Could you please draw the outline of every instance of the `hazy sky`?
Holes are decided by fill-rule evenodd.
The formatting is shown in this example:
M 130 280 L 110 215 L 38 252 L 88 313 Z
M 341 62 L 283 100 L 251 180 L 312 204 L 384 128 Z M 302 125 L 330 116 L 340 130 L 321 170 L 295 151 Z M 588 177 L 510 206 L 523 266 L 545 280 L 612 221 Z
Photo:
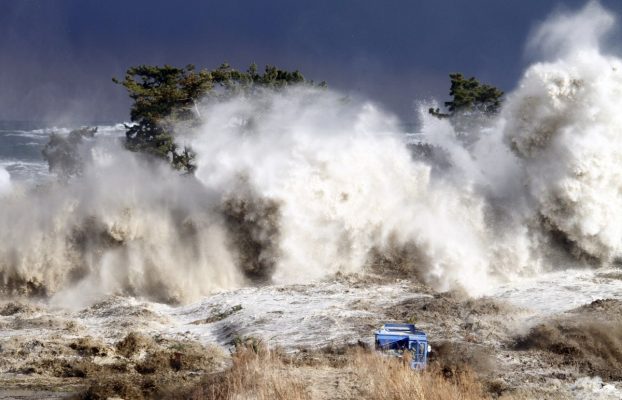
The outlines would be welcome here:
M 434 97 L 444 99 L 448 90 L 448 72 L 460 71 L 508 90 L 515 85 L 523 68 L 530 60 L 523 47 L 531 29 L 555 10 L 581 7 L 586 1 L 421 0 L 385 1 L 359 0 L 276 0 L 234 0 L 220 1 L 198 0 L 0 0 L 0 120 L 127 120 L 129 102 L 123 88 L 110 82 L 113 76 L 122 77 L 126 68 L 135 64 L 192 64 L 213 68 L 225 61 L 243 70 L 252 62 L 262 65 L 268 63 L 291 69 L 300 69 L 307 78 L 327 81 L 330 87 L 371 98 L 408 120 L 413 120 L 416 100 Z M 600 2 L 617 14 L 622 14 L 622 0 Z

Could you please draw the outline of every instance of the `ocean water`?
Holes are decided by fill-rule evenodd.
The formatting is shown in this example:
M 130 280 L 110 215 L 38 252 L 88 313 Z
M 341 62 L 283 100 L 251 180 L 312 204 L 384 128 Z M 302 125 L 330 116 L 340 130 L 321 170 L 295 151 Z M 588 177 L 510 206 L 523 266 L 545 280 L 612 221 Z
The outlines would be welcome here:
M 96 126 L 98 130 L 98 136 L 117 137 L 123 137 L 125 130 L 123 123 L 103 123 L 56 125 L 44 122 L 26 121 L 0 121 L 0 168 L 4 168 L 10 175 L 12 181 L 19 182 L 39 183 L 50 178 L 47 164 L 42 156 L 42 151 L 52 133 L 67 134 L 72 130 L 84 126 Z
M 0 261 L 19 259 L 19 263 L 5 265 L 5 271 L 17 274 L 17 281 L 41 283 L 50 297 L 35 304 L 32 318 L 57 322 L 46 327 L 18 324 L 0 331 L 0 341 L 58 338 L 58 326 L 74 325 L 79 334 L 115 343 L 130 330 L 226 347 L 236 335 L 253 336 L 287 349 L 318 347 L 333 343 L 370 342 L 381 309 L 427 295 L 406 282 L 352 284 L 334 280 L 334 272 L 361 272 L 370 249 L 384 249 L 389 257 L 394 250 L 372 234 L 381 228 L 401 239 L 403 248 L 417 248 L 428 262 L 418 266 L 429 284 L 439 291 L 462 286 L 474 296 L 486 296 L 520 307 L 508 322 L 524 329 L 598 299 L 622 299 L 622 282 L 619 266 L 608 263 L 605 251 L 601 270 L 579 265 L 569 268 L 549 257 L 538 230 L 535 234 L 522 229 L 528 221 L 508 206 L 509 231 L 485 219 L 485 205 L 506 206 L 502 198 L 491 196 L 488 188 L 497 180 L 476 173 L 488 165 L 476 150 L 471 164 L 457 141 L 438 141 L 452 127 L 431 119 L 419 134 L 365 104 L 338 109 L 331 93 L 324 93 L 310 106 L 305 93 L 292 92 L 265 98 L 252 135 L 238 117 L 258 115 L 255 108 L 238 98 L 202 113 L 207 116 L 192 144 L 198 155 L 197 180 L 189 180 L 166 167 L 140 163 L 124 148 L 102 146 L 85 175 L 68 183 L 33 191 L 15 201 L 9 195 L 0 208 Z M 9 172 L 12 181 L 31 186 L 52 178 L 41 152 L 52 133 L 67 134 L 77 127 L 3 121 L 0 131 L 0 165 Z M 266 258 L 277 244 L 281 258 L 266 267 L 272 275 L 272 284 L 254 284 L 243 276 L 244 266 L 234 262 L 244 248 L 243 229 L 215 212 L 233 199 L 248 207 L 244 221 Z M 450 150 L 454 167 L 435 181 L 429 166 L 413 159 L 406 144 L 429 141 Z M 592 376 L 568 383 L 576 398 L 620 398 L 620 388 Z M 123 140 L 124 124 L 98 124 L 98 138 Z M 436 320 L 418 321 L 418 325 L 432 333 Z M 270 199 L 276 199 L 281 213 L 273 214 Z M 227 315 L 221 321 L 205 322 L 211 315 Z M 579 199 L 587 206 L 598 204 L 593 197 Z M 64 340 L 74 340 L 76 332 L 61 332 Z M 490 185 L 461 186 L 466 179 Z M 72 280 L 72 270 L 85 274 L 81 281 Z M 481 142 L 494 149 L 494 143 L 485 134 Z M 76 238 L 87 238 L 83 247 L 73 245 Z M 498 149 L 496 163 L 509 155 Z M 226 210 L 229 216 L 239 216 L 235 207 Z M 600 154 L 606 154 L 613 146 L 600 146 Z M 505 115 L 510 122 L 519 113 Z M 250 179 L 241 181 L 239 171 Z M 275 236 L 272 225 L 281 228 Z M 239 186 L 252 181 L 254 187 Z
M 125 127 L 123 122 L 103 122 L 79 124 L 58 125 L 44 122 L 28 121 L 0 121 L 0 169 L 4 169 L 9 173 L 11 181 L 32 184 L 39 184 L 51 178 L 47 163 L 42 156 L 42 151 L 49 140 L 49 136 L 54 133 L 67 135 L 71 130 L 86 126 L 98 128 L 97 137 L 117 138 L 122 139 L 125 134 Z M 422 134 L 416 133 L 417 127 L 409 123 L 405 128 L 407 143 L 420 143 Z

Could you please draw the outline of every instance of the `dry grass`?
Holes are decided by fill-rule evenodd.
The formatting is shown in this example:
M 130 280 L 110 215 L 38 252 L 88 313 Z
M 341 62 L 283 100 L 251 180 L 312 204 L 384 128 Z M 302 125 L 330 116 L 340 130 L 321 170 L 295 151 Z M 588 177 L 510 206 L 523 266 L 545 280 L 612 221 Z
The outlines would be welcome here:
M 263 400 L 306 400 L 311 398 L 305 385 L 302 380 L 293 374 L 291 368 L 284 362 L 284 358 L 277 352 L 271 351 L 261 343 L 254 342 L 239 344 L 232 359 L 232 367 L 223 373 L 212 375 L 203 380 L 200 386 L 183 395 L 171 396 L 171 398 L 182 398 L 196 400 L 208 399 L 213 400 L 240 400 L 244 399 Z
M 271 350 L 260 340 L 248 339 L 238 341 L 229 366 L 224 370 L 217 367 L 215 350 L 191 343 L 175 343 L 175 348 L 164 347 L 172 343 L 159 343 L 152 338 L 131 334 L 117 344 L 118 359 L 126 363 L 103 366 L 88 361 L 104 353 L 95 342 L 83 340 L 76 342 L 74 351 L 86 355 L 78 364 L 62 365 L 63 373 L 88 379 L 88 389 L 80 395 L 80 399 L 98 400 L 118 396 L 127 400 L 161 399 L 184 400 L 303 400 L 311 399 L 436 400 L 444 399 L 467 400 L 487 398 L 483 386 L 466 364 L 457 368 L 433 364 L 424 371 L 413 371 L 408 362 L 361 347 L 350 347 L 312 351 L 305 356 L 285 354 L 278 350 Z M 105 352 L 115 351 L 109 347 Z
M 272 399 L 295 400 L 316 398 L 311 393 L 322 393 L 321 399 L 348 398 L 383 400 L 445 400 L 449 399 L 462 400 L 484 399 L 489 397 L 474 374 L 466 370 L 448 372 L 433 366 L 424 371 L 413 371 L 408 364 L 397 358 L 362 349 L 349 351 L 342 355 L 342 362 L 336 363 L 329 361 L 324 365 L 316 364 L 312 367 L 295 362 L 278 352 L 268 350 L 264 345 L 241 345 L 233 356 L 233 365 L 228 371 L 205 378 L 201 385 L 186 393 L 179 393 L 171 398 L 199 400 L 240 400 L 244 399 L 263 400 Z M 335 379 L 345 379 L 349 380 L 343 387 L 348 389 L 342 394 L 334 383 Z M 314 373 L 323 368 L 329 368 L 330 382 L 319 378 L 323 375 Z
M 352 356 L 352 366 L 355 371 L 361 385 L 362 394 L 361 398 L 381 400 L 399 400 L 403 399 L 416 400 L 444 400 L 451 399 L 460 400 L 483 399 L 487 397 L 481 384 L 475 375 L 467 369 L 449 373 L 433 365 L 423 371 L 413 371 L 406 361 L 372 352 L 358 351 Z

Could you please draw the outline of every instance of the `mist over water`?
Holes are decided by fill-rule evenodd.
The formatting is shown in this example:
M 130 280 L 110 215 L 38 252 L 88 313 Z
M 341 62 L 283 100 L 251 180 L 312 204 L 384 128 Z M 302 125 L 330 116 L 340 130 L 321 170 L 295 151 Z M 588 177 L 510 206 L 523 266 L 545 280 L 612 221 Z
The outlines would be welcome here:
M 8 172 L 2 167 L 0 167 L 0 195 L 1 195 L 10 191 L 10 176 Z
M 181 176 L 166 165 L 154 163 L 124 149 L 118 141 L 96 139 L 81 148 L 85 165 L 84 173 L 68 182 L 53 181 L 34 187 L 11 185 L 5 170 L 0 168 L 0 290 L 6 294 L 44 294 L 63 304 L 81 299 L 86 302 L 111 293 L 137 295 L 164 302 L 185 302 L 218 290 L 263 283 L 305 282 L 339 272 L 360 272 L 381 264 L 421 279 L 440 291 L 461 286 L 475 296 L 516 277 L 574 265 L 604 265 L 619 259 L 622 245 L 621 138 L 622 61 L 599 50 L 599 39 L 613 24 L 613 17 L 594 2 L 575 14 L 556 15 L 535 32 L 529 44 L 547 60 L 530 66 L 498 116 L 470 124 L 455 124 L 431 116 L 421 106 L 421 140 L 433 145 L 437 158 L 418 157 L 395 116 L 364 99 L 347 98 L 333 91 L 299 87 L 277 92 L 267 91 L 204 106 L 200 111 L 203 123 L 196 129 L 179 128 L 178 139 L 197 151 L 197 177 Z

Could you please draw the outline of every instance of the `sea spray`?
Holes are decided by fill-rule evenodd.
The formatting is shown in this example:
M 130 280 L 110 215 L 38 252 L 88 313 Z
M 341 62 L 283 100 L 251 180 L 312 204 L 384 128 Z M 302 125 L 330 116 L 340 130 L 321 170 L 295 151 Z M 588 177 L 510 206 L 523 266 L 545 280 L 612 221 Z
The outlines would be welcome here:
M 97 148 L 99 154 L 85 168 L 82 174 L 67 183 L 56 183 L 38 187 L 21 195 L 3 199 L 0 214 L 4 226 L 0 230 L 0 274 L 3 292 L 10 294 L 30 294 L 51 295 L 60 291 L 59 297 L 75 303 L 113 293 L 140 295 L 161 301 L 178 302 L 218 289 L 236 287 L 244 282 L 230 257 L 220 216 L 209 208 L 216 200 L 191 178 L 180 176 L 166 166 L 147 162 L 117 145 L 109 144 L 105 149 Z
M 11 181 L 9 173 L 2 167 L 0 167 L 0 196 L 9 192 L 11 187 Z
M 146 160 L 111 141 L 89 142 L 81 172 L 69 180 L 44 185 L 3 201 L 0 213 L 4 228 L 0 229 L 0 270 L 5 294 L 53 295 L 62 303 L 114 293 L 137 295 L 168 302 L 183 302 L 211 292 L 257 282 L 305 282 L 339 272 L 363 271 L 375 254 L 405 248 L 417 256 L 407 273 L 418 276 L 441 290 L 460 285 L 475 293 L 491 284 L 488 243 L 492 240 L 483 217 L 485 204 L 470 184 L 458 189 L 449 182 L 430 180 L 430 166 L 413 159 L 400 133 L 397 119 L 368 102 L 343 98 L 340 94 L 320 89 L 296 88 L 279 92 L 265 91 L 248 98 L 238 97 L 205 108 L 205 123 L 187 138 L 199 156 L 196 177 L 179 175 L 162 163 Z
M 199 127 L 180 127 L 177 138 L 197 151 L 197 176 L 181 176 L 166 165 L 126 150 L 116 141 L 97 140 L 84 149 L 80 173 L 63 182 L 54 182 L 0 197 L 0 290 L 7 294 L 53 295 L 59 303 L 94 300 L 105 294 L 129 294 L 167 302 L 185 302 L 218 290 L 253 284 L 300 282 L 324 278 L 336 272 L 358 272 L 381 265 L 422 280 L 440 291 L 460 286 L 475 295 L 514 277 L 587 260 L 603 265 L 620 257 L 620 231 L 622 142 L 617 135 L 622 125 L 619 114 L 622 62 L 598 49 L 598 39 L 612 18 L 594 2 L 577 14 L 556 16 L 534 34 L 531 45 L 564 50 L 551 52 L 553 59 L 530 67 L 498 116 L 477 117 L 478 123 L 460 124 L 460 132 L 450 120 L 440 120 L 422 111 L 421 137 L 444 157 L 442 167 L 418 155 L 407 143 L 396 118 L 369 101 L 346 97 L 331 90 L 303 87 L 261 91 L 202 106 Z M 565 34 L 568 26 L 584 27 L 589 39 L 568 43 Z
M 475 293 L 489 285 L 488 233 L 483 214 L 484 205 L 467 181 L 464 188 L 458 189 L 442 181 L 431 182 L 430 166 L 414 160 L 405 143 L 396 119 L 367 102 L 344 98 L 336 92 L 307 88 L 299 88 L 277 93 L 268 91 L 249 98 L 239 97 L 204 110 L 205 123 L 192 143 L 198 154 L 197 178 L 210 190 L 228 192 L 237 176 L 245 176 L 256 193 L 279 204 L 279 256 L 273 278 L 277 282 L 297 282 L 320 278 L 332 273 L 361 271 L 374 251 L 383 252 L 395 247 L 411 247 L 417 250 L 416 270 L 408 271 L 443 290 L 458 284 Z
M 558 49 L 555 61 L 535 64 L 527 70 L 517 90 L 509 96 L 503 115 L 507 122 L 504 131 L 508 144 L 521 159 L 525 174 L 526 193 L 534 202 L 534 211 L 541 217 L 543 227 L 558 236 L 575 256 L 590 258 L 597 263 L 610 262 L 622 255 L 622 194 L 622 116 L 620 112 L 622 88 L 622 60 L 603 54 L 598 47 L 600 37 L 612 26 L 613 18 L 596 3 L 589 3 L 580 13 L 559 15 L 539 29 L 532 40 L 532 47 L 541 44 L 545 50 L 554 47 Z M 582 40 L 572 41 L 580 33 Z

